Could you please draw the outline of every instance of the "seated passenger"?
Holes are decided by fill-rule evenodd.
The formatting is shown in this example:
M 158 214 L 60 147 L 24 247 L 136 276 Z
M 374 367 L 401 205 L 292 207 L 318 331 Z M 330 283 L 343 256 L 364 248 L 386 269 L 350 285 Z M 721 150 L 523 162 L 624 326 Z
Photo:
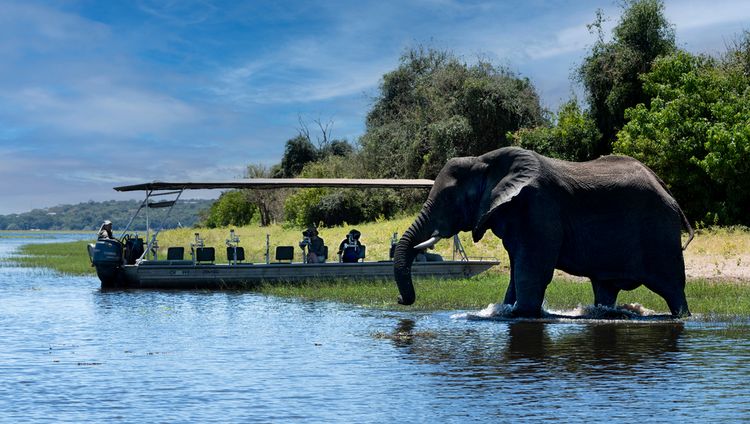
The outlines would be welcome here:
M 435 253 L 430 253 L 425 250 L 427 249 L 422 249 L 417 251 L 418 252 L 415 258 L 415 262 L 438 262 L 443 261 L 442 255 Z
M 359 240 L 361 234 L 357 229 L 352 229 L 347 235 L 345 239 L 340 243 L 338 251 L 339 259 L 342 262 L 349 263 L 353 263 L 358 261 L 360 257 L 361 244 Z
M 307 230 L 303 231 L 303 240 L 300 244 L 301 249 L 307 247 L 308 251 L 307 256 L 307 263 L 325 263 L 325 249 L 324 240 L 318 236 L 318 231 L 314 226 L 310 226 Z
M 97 236 L 98 240 L 104 240 L 113 239 L 112 230 L 112 222 L 108 220 L 105 220 L 101 226 L 98 232 Z

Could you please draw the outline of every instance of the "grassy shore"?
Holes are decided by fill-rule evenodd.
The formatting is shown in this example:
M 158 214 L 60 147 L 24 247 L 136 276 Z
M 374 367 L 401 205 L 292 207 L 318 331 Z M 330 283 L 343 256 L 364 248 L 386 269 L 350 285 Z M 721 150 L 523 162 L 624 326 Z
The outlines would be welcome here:
M 501 300 L 508 283 L 507 256 L 500 242 L 495 236 L 487 235 L 479 244 L 472 243 L 468 234 L 463 234 L 462 239 L 469 257 L 494 257 L 501 260 L 501 266 L 480 276 L 461 280 L 419 279 L 415 281 L 417 304 L 407 307 L 396 305 L 397 290 L 393 281 L 363 282 L 342 281 L 326 283 L 284 284 L 258 286 L 257 291 L 269 295 L 323 301 L 337 301 L 366 307 L 399 310 L 437 310 L 478 309 Z M 709 278 L 690 278 L 685 289 L 692 312 L 706 316 L 750 316 L 750 277 L 722 279 L 720 275 Z M 86 251 L 86 242 L 81 241 L 52 244 L 25 244 L 13 260 L 24 266 L 51 268 L 67 274 L 93 274 Z M 729 262 L 741 261 L 750 249 L 750 232 L 745 229 L 714 229 L 701 232 L 686 253 L 686 261 L 700 261 L 702 257 L 710 269 L 718 258 L 728 258 Z M 558 273 L 546 292 L 546 307 L 550 309 L 566 309 L 593 303 L 592 289 L 588 281 L 574 278 Z M 250 262 L 263 262 L 266 234 L 270 235 L 272 252 L 276 245 L 296 245 L 301 237 L 300 231 L 271 226 L 267 228 L 245 227 L 236 229 Z M 407 218 L 355 226 L 363 233 L 362 240 L 368 247 L 368 260 L 387 259 L 390 235 L 408 226 L 411 220 Z M 165 232 L 159 237 L 162 258 L 166 255 L 166 246 L 185 246 L 187 252 L 197 230 L 207 245 L 221 247 L 228 235 L 228 229 L 200 230 L 180 229 Z M 642 287 L 630 292 L 622 292 L 618 298 L 619 303 L 638 303 L 650 309 L 666 313 L 667 308 L 663 299 Z M 350 227 L 338 227 L 319 230 L 332 253 Z M 435 249 L 446 258 L 451 257 L 451 245 L 443 241 Z

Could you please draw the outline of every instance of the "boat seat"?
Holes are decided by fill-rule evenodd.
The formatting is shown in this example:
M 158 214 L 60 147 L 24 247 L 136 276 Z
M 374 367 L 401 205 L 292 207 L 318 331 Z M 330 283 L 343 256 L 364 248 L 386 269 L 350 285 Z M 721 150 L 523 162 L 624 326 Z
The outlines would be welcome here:
M 275 257 L 278 262 L 286 261 L 291 262 L 294 258 L 294 246 L 276 246 L 276 253 Z
M 169 247 L 167 250 L 167 260 L 183 260 L 184 258 L 184 247 Z
M 236 250 L 236 258 L 237 262 L 241 262 L 245 260 L 245 258 L 244 247 L 234 247 L 228 246 L 226 249 L 227 256 L 227 260 L 231 263 L 234 259 L 235 255 L 235 248 Z
M 346 247 L 342 253 L 342 260 L 345 262 L 359 262 L 360 260 L 364 260 L 365 256 L 366 248 L 364 245 L 355 246 L 351 246 Z M 350 260 L 354 258 L 354 261 Z
M 201 248 L 199 247 L 195 249 L 196 259 L 196 263 L 213 263 L 215 260 L 215 251 L 214 247 L 203 247 Z

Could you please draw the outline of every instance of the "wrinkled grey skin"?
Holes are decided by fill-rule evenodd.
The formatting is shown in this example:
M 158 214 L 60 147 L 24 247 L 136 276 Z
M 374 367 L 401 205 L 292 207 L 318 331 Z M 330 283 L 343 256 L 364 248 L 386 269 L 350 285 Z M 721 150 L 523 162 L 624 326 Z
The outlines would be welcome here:
M 589 162 L 575 163 L 551 159 L 521 148 L 502 148 L 477 157 L 456 158 L 449 160 L 437 177 L 427 200 L 417 218 L 399 241 L 394 254 L 394 275 L 400 292 L 399 303 L 407 305 L 414 303 L 416 297 L 411 278 L 411 267 L 416 253 L 414 246 L 434 236 L 448 238 L 461 231 L 472 231 L 474 242 L 479 241 L 488 229 L 501 239 L 510 259 L 510 282 L 503 303 L 513 305 L 514 316 L 539 317 L 546 288 L 556 269 L 591 279 L 596 305 L 614 306 L 619 290 L 633 290 L 642 284 L 665 299 L 673 316 L 690 315 L 684 292 L 685 282 L 684 263 L 680 236 L 683 224 L 693 238 L 693 231 L 677 203 L 659 178 L 648 168 L 636 160 L 625 156 L 607 156 Z

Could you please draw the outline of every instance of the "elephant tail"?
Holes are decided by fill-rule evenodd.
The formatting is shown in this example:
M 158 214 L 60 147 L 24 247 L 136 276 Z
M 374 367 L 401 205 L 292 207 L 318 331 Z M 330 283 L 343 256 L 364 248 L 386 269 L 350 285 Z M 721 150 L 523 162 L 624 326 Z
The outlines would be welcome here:
M 693 239 L 694 237 L 694 231 L 687 218 L 682 210 L 678 205 L 677 207 L 684 225 L 689 234 L 689 236 L 685 243 L 683 245 L 681 250 L 685 250 Z

